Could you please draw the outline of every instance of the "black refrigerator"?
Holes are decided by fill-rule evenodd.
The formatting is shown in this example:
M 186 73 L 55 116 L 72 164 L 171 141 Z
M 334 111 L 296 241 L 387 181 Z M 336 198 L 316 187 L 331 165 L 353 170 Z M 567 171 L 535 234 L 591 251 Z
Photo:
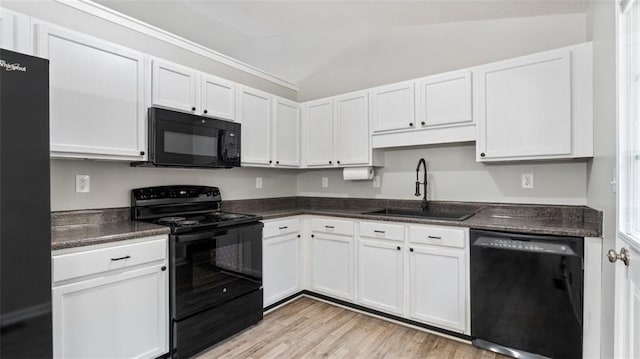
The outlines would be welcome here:
M 49 61 L 0 48 L 0 358 L 52 358 L 51 277 L 50 165 L 49 158 Z

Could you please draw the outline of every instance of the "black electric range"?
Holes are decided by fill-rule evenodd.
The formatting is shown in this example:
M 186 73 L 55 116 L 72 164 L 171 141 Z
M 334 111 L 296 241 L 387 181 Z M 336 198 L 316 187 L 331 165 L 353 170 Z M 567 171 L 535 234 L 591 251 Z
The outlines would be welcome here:
M 259 216 L 225 212 L 221 211 L 221 197 L 219 189 L 215 187 L 180 185 L 132 189 L 132 219 L 169 226 L 171 230 L 169 237 L 170 277 L 170 325 L 171 357 L 176 358 L 189 357 L 238 332 L 262 320 L 262 231 L 263 225 Z

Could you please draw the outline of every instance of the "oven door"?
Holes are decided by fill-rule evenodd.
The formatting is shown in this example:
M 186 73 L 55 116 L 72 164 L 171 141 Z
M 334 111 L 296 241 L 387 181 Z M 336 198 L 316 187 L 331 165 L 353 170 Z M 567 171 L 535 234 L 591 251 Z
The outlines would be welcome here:
M 235 147 L 235 137 L 240 135 L 234 133 L 234 128 L 240 125 L 220 120 L 158 108 L 149 108 L 149 157 L 151 162 L 156 165 L 194 167 L 226 167 L 239 166 L 240 162 L 239 146 Z
M 172 270 L 171 274 L 172 316 L 173 320 L 179 320 L 212 307 L 218 306 L 228 301 L 252 292 L 262 288 L 262 222 L 244 225 L 197 233 L 191 233 L 184 235 L 171 235 L 171 252 Z

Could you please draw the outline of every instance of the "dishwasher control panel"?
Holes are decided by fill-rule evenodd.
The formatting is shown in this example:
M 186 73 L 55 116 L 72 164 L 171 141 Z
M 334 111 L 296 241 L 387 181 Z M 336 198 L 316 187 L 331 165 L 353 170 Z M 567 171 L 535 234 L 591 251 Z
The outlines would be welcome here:
M 518 240 L 503 238 L 480 236 L 473 244 L 473 246 L 492 248 L 510 250 L 539 253 L 547 253 L 563 255 L 571 255 L 575 256 L 576 254 L 571 247 L 565 244 L 542 241 Z

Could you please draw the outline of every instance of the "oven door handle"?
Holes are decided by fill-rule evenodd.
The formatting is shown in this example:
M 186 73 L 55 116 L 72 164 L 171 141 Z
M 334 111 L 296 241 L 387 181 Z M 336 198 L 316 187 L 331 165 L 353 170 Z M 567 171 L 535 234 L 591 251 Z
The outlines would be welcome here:
M 211 239 L 215 237 L 227 235 L 229 230 L 219 230 L 221 231 L 207 232 L 202 233 L 188 234 L 174 235 L 175 241 L 178 243 L 185 243 L 197 241 L 207 239 Z

